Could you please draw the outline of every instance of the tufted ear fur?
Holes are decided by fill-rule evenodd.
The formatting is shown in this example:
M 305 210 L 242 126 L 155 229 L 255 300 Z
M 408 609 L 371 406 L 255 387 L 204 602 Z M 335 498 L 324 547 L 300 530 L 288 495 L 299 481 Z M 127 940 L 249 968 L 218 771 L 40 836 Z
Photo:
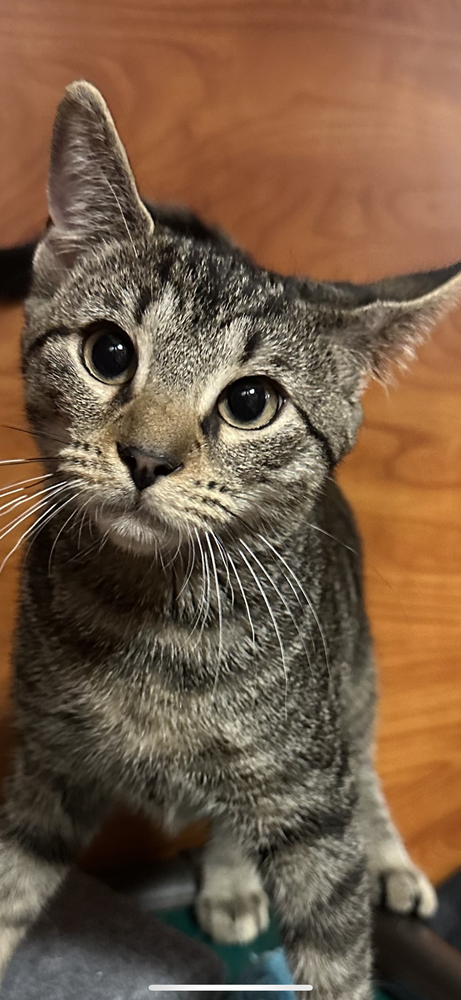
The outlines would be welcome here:
M 98 90 L 86 81 L 70 84 L 58 108 L 53 131 L 48 186 L 48 200 L 50 224 L 37 256 L 36 264 L 47 265 L 61 272 L 72 267 L 79 255 L 112 239 L 129 239 L 134 243 L 135 237 L 149 234 L 153 229 L 152 219 L 140 199 L 129 163 L 108 108 Z
M 413 354 L 418 343 L 431 328 L 461 297 L 461 262 L 441 269 L 392 278 L 367 285 L 351 285 L 344 283 L 329 286 L 327 313 L 330 317 L 325 316 L 325 330 L 341 350 L 346 352 L 359 378 L 359 385 L 362 389 L 370 377 L 385 378 L 389 365 L 394 361 L 404 364 Z

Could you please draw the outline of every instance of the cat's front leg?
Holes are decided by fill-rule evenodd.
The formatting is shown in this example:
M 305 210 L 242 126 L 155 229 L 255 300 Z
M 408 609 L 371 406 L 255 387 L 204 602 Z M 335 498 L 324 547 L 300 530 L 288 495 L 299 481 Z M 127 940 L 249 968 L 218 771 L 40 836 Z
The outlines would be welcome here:
M 437 907 L 437 898 L 435 890 L 425 875 L 412 861 L 392 820 L 379 780 L 369 753 L 365 753 L 356 770 L 359 799 L 359 819 L 367 856 L 367 861 L 371 887 L 371 897 L 375 905 L 383 904 L 395 912 L 403 914 L 412 914 L 425 918 L 432 916 Z
M 201 927 L 216 941 L 222 943 L 250 943 L 263 931 L 267 929 L 269 922 L 269 903 L 254 861 L 239 842 L 233 831 L 221 821 L 215 821 L 213 825 L 212 835 L 205 848 L 202 863 L 201 884 L 196 903 L 197 916 Z
M 300 837 L 299 828 L 284 826 L 283 835 L 277 834 L 263 848 L 263 871 L 271 899 L 276 909 L 289 965 L 296 985 L 313 985 L 315 1000 L 371 1000 L 371 918 L 368 879 L 364 852 L 353 822 L 330 833 L 315 833 L 315 816 L 305 824 L 311 831 L 304 841 Z
M 6 967 L 15 949 L 33 922 L 63 881 L 71 863 L 93 832 L 101 816 L 101 801 L 87 789 L 79 789 L 70 775 L 63 773 L 49 774 L 39 763 L 40 754 L 34 746 L 34 755 L 25 753 L 23 747 L 17 750 L 13 772 L 6 783 L 4 803 L 0 811 L 0 990 Z

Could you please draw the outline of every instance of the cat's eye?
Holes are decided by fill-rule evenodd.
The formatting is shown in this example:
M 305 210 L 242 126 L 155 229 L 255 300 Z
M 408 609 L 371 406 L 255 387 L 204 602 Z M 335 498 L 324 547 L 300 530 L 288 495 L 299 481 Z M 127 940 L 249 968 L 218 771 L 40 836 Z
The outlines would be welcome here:
M 121 384 L 129 381 L 134 376 L 137 366 L 137 356 L 135 347 L 130 337 L 114 323 L 103 321 L 91 325 L 87 330 L 87 336 L 83 344 L 83 355 L 84 363 L 91 375 L 100 381 L 110 384 Z
M 218 401 L 217 408 L 222 419 L 227 423 L 238 428 L 252 430 L 267 426 L 274 418 L 282 403 L 282 398 L 271 382 L 263 377 L 256 376 L 242 378 L 231 384 L 225 389 Z

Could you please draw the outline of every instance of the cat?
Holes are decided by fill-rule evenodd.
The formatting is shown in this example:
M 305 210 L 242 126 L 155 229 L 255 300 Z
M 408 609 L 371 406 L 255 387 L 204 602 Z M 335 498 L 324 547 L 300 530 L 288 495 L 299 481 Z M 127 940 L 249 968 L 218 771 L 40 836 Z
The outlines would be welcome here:
M 372 642 L 363 602 L 360 544 L 352 514 L 335 481 L 335 467 L 354 445 L 361 420 L 361 393 L 372 376 L 383 377 L 391 360 L 412 354 L 419 339 L 459 297 L 461 265 L 360 286 L 287 277 L 263 269 L 222 235 L 188 215 L 143 204 L 109 111 L 98 91 L 85 81 L 69 86 L 56 112 L 48 186 L 49 224 L 40 241 L 17 251 L 15 292 L 27 293 L 21 355 L 27 415 L 48 476 L 32 496 L 36 522 L 24 560 L 13 660 L 17 746 L 0 817 L 0 967 L 4 969 L 13 950 L 114 803 L 121 800 L 176 829 L 193 817 L 209 817 L 212 825 L 196 907 L 201 926 L 219 942 L 250 942 L 269 922 L 268 898 L 274 905 L 294 982 L 314 985 L 316 1000 L 371 1000 L 371 904 L 382 901 L 399 913 L 431 914 L 437 905 L 434 889 L 410 859 L 389 815 L 371 757 L 375 688 Z

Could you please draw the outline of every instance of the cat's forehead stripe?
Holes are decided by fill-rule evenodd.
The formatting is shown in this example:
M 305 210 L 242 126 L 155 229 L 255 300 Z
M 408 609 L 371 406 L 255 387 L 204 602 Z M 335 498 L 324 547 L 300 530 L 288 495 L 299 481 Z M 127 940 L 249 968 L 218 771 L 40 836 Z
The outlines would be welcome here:
M 71 335 L 71 330 L 66 325 L 60 325 L 49 329 L 40 335 L 31 343 L 27 347 L 24 352 L 23 362 L 27 364 L 30 359 L 30 357 L 43 347 L 47 342 L 54 339 L 66 338 Z
M 135 318 L 137 323 L 140 324 L 146 311 L 152 302 L 152 290 L 146 286 L 141 292 L 135 308 Z
M 252 359 L 259 345 L 261 337 L 259 330 L 251 332 L 246 342 L 240 358 L 240 361 L 242 364 Z

